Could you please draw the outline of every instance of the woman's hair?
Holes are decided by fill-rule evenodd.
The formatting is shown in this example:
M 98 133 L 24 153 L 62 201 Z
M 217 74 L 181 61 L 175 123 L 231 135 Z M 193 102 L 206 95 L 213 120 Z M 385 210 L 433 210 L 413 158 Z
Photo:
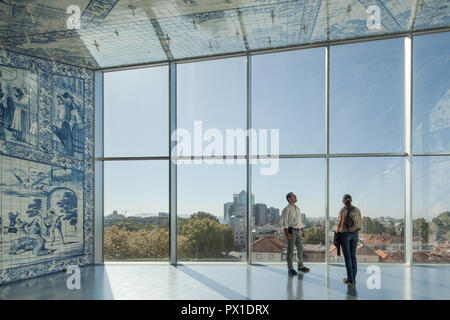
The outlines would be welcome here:
M 346 193 L 343 197 L 343 201 L 345 206 L 345 208 L 354 210 L 355 208 L 352 204 L 351 206 L 352 199 L 351 195 L 347 194 Z

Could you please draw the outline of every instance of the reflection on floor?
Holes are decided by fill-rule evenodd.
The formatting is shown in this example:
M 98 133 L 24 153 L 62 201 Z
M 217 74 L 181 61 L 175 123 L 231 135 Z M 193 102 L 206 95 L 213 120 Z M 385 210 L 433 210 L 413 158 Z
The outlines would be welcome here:
M 380 266 L 380 288 L 370 289 L 374 273 L 368 273 L 369 265 L 359 265 L 356 288 L 350 289 L 341 281 L 345 276 L 345 267 L 338 265 L 310 264 L 310 272 L 289 278 L 285 265 L 256 265 L 248 266 L 241 264 L 237 265 L 215 264 L 181 264 L 176 267 L 165 264 L 126 263 L 124 264 L 107 264 L 103 266 L 89 266 L 81 268 L 81 289 L 68 290 L 66 283 L 69 275 L 63 272 L 0 286 L 0 299 L 175 299 L 203 300 L 244 299 L 280 300 L 291 299 L 407 299 L 450 299 L 450 267 L 418 266 L 409 267 L 404 265 L 388 266 Z

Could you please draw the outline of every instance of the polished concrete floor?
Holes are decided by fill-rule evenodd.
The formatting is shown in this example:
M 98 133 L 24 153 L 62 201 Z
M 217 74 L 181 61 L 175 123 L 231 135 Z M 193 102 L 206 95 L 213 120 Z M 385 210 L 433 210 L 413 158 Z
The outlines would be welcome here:
M 89 266 L 81 268 L 81 289 L 68 289 L 66 283 L 69 275 L 62 272 L 27 280 L 20 281 L 0 286 L 0 299 L 165 299 L 169 300 L 180 299 L 194 300 L 251 299 L 271 300 L 300 299 L 331 299 L 335 300 L 348 299 L 387 299 L 391 300 L 412 299 L 450 299 L 450 268 L 429 266 L 380 266 L 380 288 L 370 289 L 367 283 L 371 274 L 367 272 L 369 265 L 359 265 L 356 288 L 349 288 L 341 282 L 345 275 L 345 267 L 339 265 L 309 264 L 310 272 L 294 277 L 288 277 L 285 265 L 256 265 L 248 266 L 244 264 L 235 265 L 221 264 L 185 264 L 174 267 L 166 264 L 124 263 L 122 264 L 106 264 L 102 266 Z

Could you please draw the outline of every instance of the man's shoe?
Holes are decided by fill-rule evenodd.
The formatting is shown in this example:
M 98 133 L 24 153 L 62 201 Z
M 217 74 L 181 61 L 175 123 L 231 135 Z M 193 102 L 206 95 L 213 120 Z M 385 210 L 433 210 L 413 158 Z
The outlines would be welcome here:
M 297 273 L 294 269 L 292 269 L 288 271 L 288 273 L 290 276 L 294 276 L 298 274 Z
M 298 268 L 298 271 L 303 272 L 309 272 L 310 269 L 304 266 L 302 266 Z

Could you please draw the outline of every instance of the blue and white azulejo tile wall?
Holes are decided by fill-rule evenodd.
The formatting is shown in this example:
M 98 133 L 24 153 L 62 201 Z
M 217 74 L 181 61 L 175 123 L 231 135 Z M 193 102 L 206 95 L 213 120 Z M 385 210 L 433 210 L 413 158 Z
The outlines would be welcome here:
M 93 72 L 72 66 L 0 50 L 0 228 L 0 284 L 66 269 L 68 265 L 83 265 L 93 263 L 93 187 L 94 183 L 93 164 L 93 120 L 94 116 L 93 95 Z

